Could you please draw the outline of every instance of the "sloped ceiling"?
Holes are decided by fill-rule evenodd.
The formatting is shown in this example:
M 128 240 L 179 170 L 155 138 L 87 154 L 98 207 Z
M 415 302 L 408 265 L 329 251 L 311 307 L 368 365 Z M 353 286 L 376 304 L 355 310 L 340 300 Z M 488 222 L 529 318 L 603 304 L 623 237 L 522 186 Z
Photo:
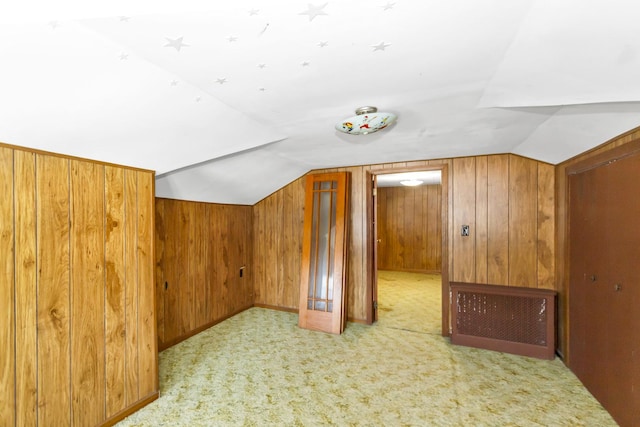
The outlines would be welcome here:
M 489 1 L 485 0 L 411 1 L 341 1 L 305 3 L 291 0 L 249 1 L 64 1 L 25 1 L 0 7 L 0 142 L 155 170 L 157 196 L 224 203 L 252 204 L 312 169 L 339 166 L 510 152 L 556 164 L 640 124 L 640 39 L 637 28 L 640 3 L 629 1 Z M 356 107 L 371 105 L 398 115 L 397 123 L 380 132 L 364 136 L 345 135 L 334 130 L 335 123 L 353 114 Z

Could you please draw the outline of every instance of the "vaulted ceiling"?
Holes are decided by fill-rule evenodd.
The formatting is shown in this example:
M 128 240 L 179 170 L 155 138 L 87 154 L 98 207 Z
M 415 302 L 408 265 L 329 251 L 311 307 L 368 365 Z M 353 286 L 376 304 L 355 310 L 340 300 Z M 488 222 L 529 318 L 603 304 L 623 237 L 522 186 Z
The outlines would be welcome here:
M 0 7 L 0 142 L 155 170 L 157 196 L 226 203 L 252 204 L 310 170 L 327 167 L 498 153 L 514 153 L 554 164 L 574 156 L 640 124 L 640 38 L 637 33 L 640 3 L 629 1 L 463 0 L 297 1 L 291 0 L 247 1 L 161 0 L 92 2 L 76 0 L 22 1 Z M 367 104 L 398 115 L 397 123 L 377 133 L 360 137 L 336 132 L 334 124 Z

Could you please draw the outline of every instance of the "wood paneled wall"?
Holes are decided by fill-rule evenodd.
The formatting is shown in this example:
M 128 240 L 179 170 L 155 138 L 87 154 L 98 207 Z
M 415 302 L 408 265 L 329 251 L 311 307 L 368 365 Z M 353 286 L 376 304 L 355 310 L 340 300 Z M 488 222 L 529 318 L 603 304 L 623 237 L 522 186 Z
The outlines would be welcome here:
M 253 294 L 251 264 L 252 208 L 248 206 L 226 205 L 183 201 L 157 198 L 156 203 L 156 301 L 158 316 L 158 342 L 161 349 L 171 346 L 218 322 L 227 318 L 251 306 L 253 302 Z M 243 277 L 240 277 L 240 270 L 243 266 Z
M 557 252 L 556 289 L 559 294 L 559 350 L 567 362 L 571 356 L 568 352 L 568 343 L 570 332 L 570 326 L 568 316 L 568 306 L 570 299 L 568 294 L 569 278 L 568 240 L 569 236 L 568 229 L 569 202 L 568 197 L 568 183 L 566 172 L 568 168 L 591 157 L 599 155 L 633 141 L 640 139 L 640 127 L 614 138 L 594 149 L 579 155 L 556 166 L 555 171 L 556 176 Z
M 453 214 L 452 266 L 451 281 L 555 289 L 555 265 L 554 166 L 514 155 L 494 155 L 453 159 L 452 188 L 453 196 L 451 209 Z M 470 235 L 466 237 L 461 236 L 462 225 L 470 225 Z
M 378 268 L 384 270 L 420 272 L 440 272 L 442 263 L 442 239 L 441 194 L 442 186 L 438 184 L 413 187 L 378 187 L 377 192 L 377 198 Z
M 303 234 L 305 191 L 305 178 L 299 178 L 257 204 L 253 208 L 253 216 L 254 238 L 253 242 L 254 270 L 254 304 L 260 306 L 271 306 L 298 310 Z
M 3 425 L 101 425 L 123 417 L 134 409 L 158 397 L 158 378 L 153 268 L 153 240 L 154 172 L 125 168 L 13 147 L 0 144 L 0 417 Z
M 367 172 L 379 173 L 410 169 L 445 167 L 449 168 L 448 204 L 448 226 L 444 240 L 449 242 L 449 251 L 446 257 L 449 278 L 456 281 L 547 288 L 553 289 L 555 284 L 555 261 L 554 168 L 550 165 L 513 155 L 494 155 L 451 159 L 408 162 L 319 170 L 313 173 L 341 171 L 351 172 L 352 181 L 350 239 L 348 274 L 348 315 L 351 320 L 362 321 L 366 320 L 367 298 L 367 277 L 370 267 L 367 258 Z M 293 310 L 297 309 L 299 272 L 300 268 L 299 251 L 304 192 L 303 180 L 299 179 L 254 205 L 254 258 L 256 303 Z M 460 237 L 460 227 L 466 224 L 471 226 L 471 236 Z

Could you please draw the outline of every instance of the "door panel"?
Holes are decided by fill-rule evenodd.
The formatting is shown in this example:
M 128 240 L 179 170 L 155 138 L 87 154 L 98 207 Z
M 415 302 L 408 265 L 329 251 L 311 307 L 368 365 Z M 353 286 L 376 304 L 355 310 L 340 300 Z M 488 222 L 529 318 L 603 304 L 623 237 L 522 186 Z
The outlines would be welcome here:
M 348 189 L 348 173 L 313 174 L 307 177 L 301 275 L 299 327 L 340 334 L 344 328 L 345 320 L 347 227 Z
M 571 368 L 590 391 L 622 426 L 640 424 L 638 358 L 640 335 L 639 328 L 640 314 L 637 310 L 640 292 L 637 264 L 640 229 L 636 223 L 640 213 L 640 200 L 636 195 L 636 182 L 640 165 L 640 156 L 636 155 L 608 162 L 569 177 L 570 193 L 570 264 L 569 303 Z

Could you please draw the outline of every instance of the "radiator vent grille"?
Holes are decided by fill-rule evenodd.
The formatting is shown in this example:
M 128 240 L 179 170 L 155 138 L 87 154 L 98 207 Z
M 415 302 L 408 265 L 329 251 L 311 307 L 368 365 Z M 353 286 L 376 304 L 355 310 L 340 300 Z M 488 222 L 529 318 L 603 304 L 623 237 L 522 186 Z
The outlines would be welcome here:
M 452 297 L 452 343 L 548 359 L 553 359 L 555 351 L 555 292 L 547 290 L 473 284 L 451 283 Z

